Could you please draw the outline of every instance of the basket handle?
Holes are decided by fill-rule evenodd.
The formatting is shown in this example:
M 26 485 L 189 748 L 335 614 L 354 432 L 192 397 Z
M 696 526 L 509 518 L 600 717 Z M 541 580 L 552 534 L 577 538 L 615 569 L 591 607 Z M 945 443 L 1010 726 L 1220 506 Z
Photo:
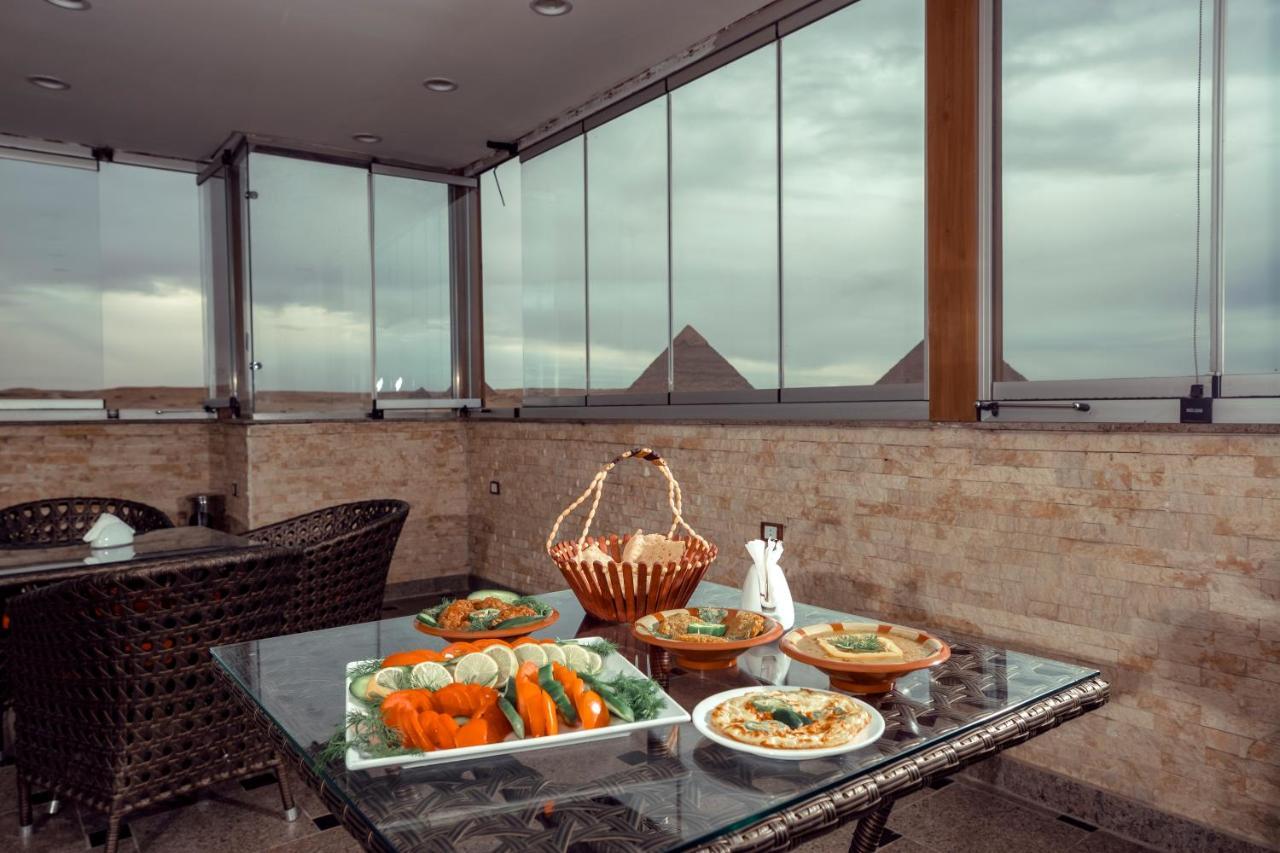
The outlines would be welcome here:
M 678 527 L 683 527 L 691 537 L 706 546 L 706 542 L 682 517 L 682 493 L 679 485 L 670 471 L 665 460 L 655 451 L 649 448 L 635 448 L 621 454 L 605 465 L 594 477 L 584 492 L 563 511 L 556 520 L 546 542 L 546 551 L 550 552 L 562 522 L 594 493 L 594 497 L 581 535 L 578 540 L 579 554 L 583 547 L 596 513 L 602 494 L 604 482 L 611 470 L 620 462 L 630 457 L 653 463 L 663 474 L 667 481 L 668 502 L 673 514 L 673 521 L 667 536 L 672 539 Z

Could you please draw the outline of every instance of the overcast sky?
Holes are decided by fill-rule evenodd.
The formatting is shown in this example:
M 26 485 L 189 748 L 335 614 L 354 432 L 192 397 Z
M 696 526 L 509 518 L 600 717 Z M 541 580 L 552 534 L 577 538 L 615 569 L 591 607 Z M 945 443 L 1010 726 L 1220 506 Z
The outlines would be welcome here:
M 765 48 L 526 164 L 498 169 L 507 206 L 500 206 L 493 172 L 482 177 L 487 367 L 491 386 L 583 387 L 588 308 L 581 297 L 588 277 L 593 388 L 624 388 L 666 347 L 668 264 L 674 296 L 673 331 L 691 323 L 758 388 L 777 385 L 780 341 L 787 386 L 873 383 L 924 336 L 923 0 L 863 0 Z M 1193 371 L 1197 0 L 1004 0 L 1003 54 L 1004 350 L 1007 363 L 1031 379 L 1185 375 Z M 204 377 L 198 198 L 191 175 L 107 164 L 98 173 L 0 159 L 0 385 L 90 390 L 113 385 L 202 385 Z M 361 170 L 254 155 L 254 321 L 263 387 L 363 391 L 370 378 L 370 324 L 377 322 L 383 387 L 445 389 L 449 380 L 447 225 L 442 185 L 379 177 L 374 196 L 379 296 L 370 306 L 368 175 Z M 1225 227 L 1228 368 L 1236 373 L 1280 371 L 1280 116 L 1280 4 L 1267 0 L 1231 0 L 1227 60 Z M 1205 15 L 1200 370 L 1208 369 L 1209 15 Z M 780 55 L 782 84 L 780 192 L 774 79 Z M 668 110 L 673 161 L 667 164 Z

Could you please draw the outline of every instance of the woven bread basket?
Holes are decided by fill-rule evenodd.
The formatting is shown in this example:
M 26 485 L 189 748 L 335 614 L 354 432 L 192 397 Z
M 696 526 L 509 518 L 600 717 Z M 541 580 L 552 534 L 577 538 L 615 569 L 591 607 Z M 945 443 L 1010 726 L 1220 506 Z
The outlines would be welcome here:
M 599 619 L 612 622 L 632 621 L 640 616 L 656 611 L 684 607 L 717 554 L 717 548 L 701 537 L 683 518 L 681 489 L 663 458 L 649 447 L 626 451 L 604 466 L 595 476 L 585 491 L 558 516 L 546 541 L 546 548 L 585 610 Z M 679 560 L 651 564 L 623 562 L 622 555 L 633 535 L 590 536 L 589 531 L 600 501 L 606 476 L 619 463 L 629 457 L 650 462 L 662 472 L 667 481 L 668 502 L 674 517 L 667 537 L 684 543 L 684 551 Z M 574 540 L 554 541 L 563 521 L 594 494 L 581 536 Z M 608 562 L 584 559 L 580 556 L 594 545 L 609 556 Z M 678 528 L 683 528 L 687 536 L 676 536 Z

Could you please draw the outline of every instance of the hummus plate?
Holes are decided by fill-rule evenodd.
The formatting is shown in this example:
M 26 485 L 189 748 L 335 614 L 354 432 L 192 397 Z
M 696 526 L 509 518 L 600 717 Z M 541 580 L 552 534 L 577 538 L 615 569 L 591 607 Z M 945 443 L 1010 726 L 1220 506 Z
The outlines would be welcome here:
M 883 717 L 873 707 L 854 697 L 845 694 L 797 686 L 773 686 L 764 685 L 729 690 L 710 696 L 699 703 L 692 712 L 692 721 L 696 729 L 711 741 L 732 749 L 763 757 L 785 760 L 802 760 L 834 756 L 853 751 L 875 743 L 883 735 L 885 724 Z M 810 694 L 830 696 L 842 703 L 850 703 L 869 718 L 868 722 L 851 740 L 835 746 L 812 748 L 777 748 L 743 742 L 723 734 L 713 721 L 714 712 L 727 702 L 754 694 L 764 695 L 801 691 Z

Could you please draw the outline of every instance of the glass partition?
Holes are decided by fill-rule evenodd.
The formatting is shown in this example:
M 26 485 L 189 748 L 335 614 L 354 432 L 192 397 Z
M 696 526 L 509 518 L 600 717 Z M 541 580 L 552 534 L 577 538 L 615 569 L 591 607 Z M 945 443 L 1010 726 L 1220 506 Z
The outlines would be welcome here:
M 783 283 L 783 374 L 787 388 L 915 383 L 924 382 L 925 259 L 924 254 L 924 0 L 861 0 L 781 39 L 781 95 Z
M 376 351 L 375 390 L 379 399 L 453 397 L 453 364 L 448 186 L 442 183 L 378 174 L 372 176 L 374 213 L 373 224 L 375 332 Z
M 667 104 L 660 97 L 586 133 L 588 290 L 590 349 L 590 384 L 592 392 L 665 394 L 668 390 L 667 344 L 669 337 L 667 179 Z
M 205 374 L 208 385 L 208 395 L 211 399 L 226 400 L 237 393 L 235 380 L 236 352 L 232 319 L 234 312 L 234 302 L 232 286 L 231 233 L 232 222 L 229 215 L 227 179 L 224 171 L 209 176 L 199 188 L 201 273 L 204 297 Z
M 522 199 L 521 165 L 518 159 L 513 159 L 480 176 L 483 292 L 484 366 L 484 398 L 488 406 L 496 408 L 514 407 L 521 405 L 524 380 L 523 353 L 523 312 L 521 215 Z
M 99 397 L 105 396 L 99 225 L 99 177 L 97 171 L 0 158 L 0 398 Z
M 371 402 L 372 343 L 369 173 L 363 169 L 254 152 L 249 158 L 251 266 L 254 413 L 346 411 L 368 409 Z
M 1280 287 L 1280 180 L 1280 5 L 1272 0 L 1233 0 L 1228 4 L 1225 61 L 1224 171 L 1222 247 L 1226 297 L 1225 367 L 1228 374 L 1267 374 L 1266 385 L 1239 388 L 1239 393 L 1280 393 Z M 1227 381 L 1228 393 L 1236 393 L 1233 380 Z
M 673 392 L 738 392 L 779 387 L 779 274 L 778 251 L 777 50 L 771 44 L 670 92 L 672 330 Z
M 1037 0 L 1005 0 L 1002 6 L 1001 110 L 1003 363 L 996 363 L 996 379 L 1007 382 L 1152 377 L 1187 377 L 1209 371 L 1209 193 L 1212 18 L 1193 0 L 1136 0 L 1046 4 Z M 1197 81 L 1197 53 L 1203 25 L 1203 80 Z M 1204 198 L 1197 223 L 1197 192 Z
M 585 395 L 586 386 L 586 327 L 584 219 L 584 153 L 582 136 L 521 163 L 524 350 L 524 396 L 548 398 Z

